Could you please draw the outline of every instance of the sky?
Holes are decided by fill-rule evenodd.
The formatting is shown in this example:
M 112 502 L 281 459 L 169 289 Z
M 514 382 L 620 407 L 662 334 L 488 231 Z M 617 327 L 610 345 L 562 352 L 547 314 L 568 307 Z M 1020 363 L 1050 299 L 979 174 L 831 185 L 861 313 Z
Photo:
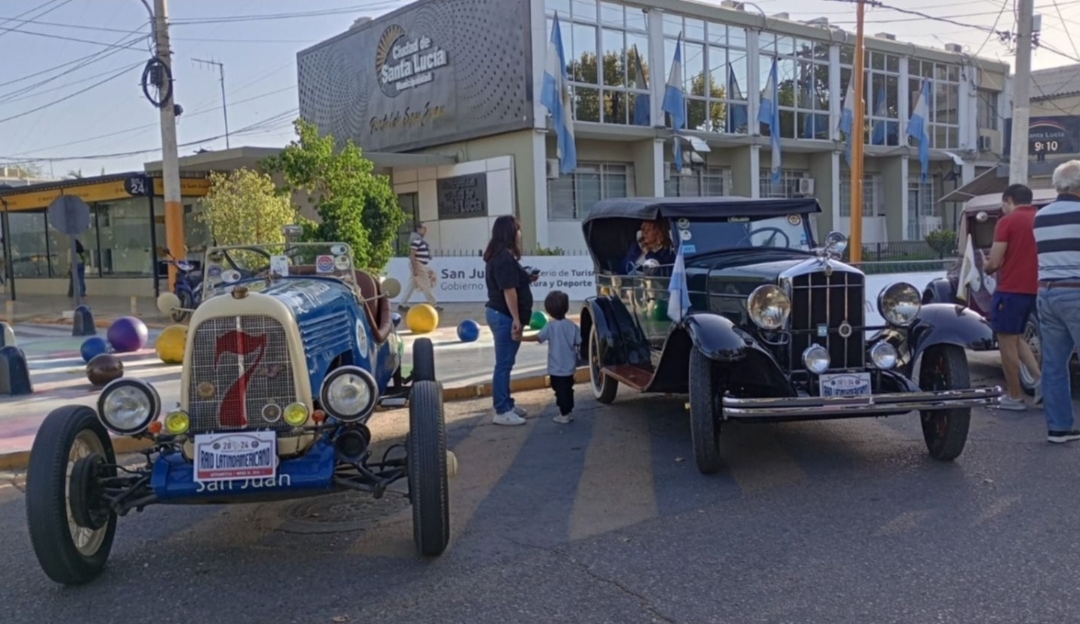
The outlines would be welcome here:
M 0 0 L 0 165 L 34 161 L 46 176 L 61 177 L 77 172 L 85 176 L 141 170 L 145 162 L 160 159 L 159 113 L 143 95 L 140 85 L 141 70 L 149 57 L 149 15 L 140 0 Z M 177 121 L 181 156 L 226 147 L 219 68 L 195 60 L 223 63 L 231 146 L 283 146 L 294 137 L 291 122 L 297 117 L 296 52 L 347 30 L 357 17 L 375 17 L 408 3 L 398 0 L 172 0 L 169 7 L 176 99 L 185 111 Z M 967 53 L 1013 63 L 1013 49 L 987 30 L 1016 31 L 1013 0 L 960 0 L 934 3 L 930 0 L 887 0 L 882 4 L 959 22 L 935 21 L 880 6 L 867 10 L 867 35 L 888 31 L 901 40 L 941 49 L 946 43 L 961 44 Z M 1033 54 L 1034 69 L 1073 64 L 1080 54 L 1073 40 L 1080 44 L 1080 0 L 1035 0 L 1036 13 L 1042 14 L 1042 47 Z M 826 17 L 830 23 L 854 32 L 855 6 L 843 0 L 758 0 L 746 3 L 747 12 L 788 13 L 794 21 Z

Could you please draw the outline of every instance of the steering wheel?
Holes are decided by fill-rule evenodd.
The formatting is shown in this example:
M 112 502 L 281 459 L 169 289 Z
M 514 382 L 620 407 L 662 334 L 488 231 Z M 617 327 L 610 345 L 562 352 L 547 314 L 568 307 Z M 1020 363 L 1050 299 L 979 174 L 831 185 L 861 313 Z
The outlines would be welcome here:
M 241 275 L 241 279 L 247 279 L 259 276 L 264 272 L 268 272 L 270 268 L 271 254 L 264 249 L 256 247 L 243 247 L 239 248 L 235 248 L 234 251 L 238 250 L 251 251 L 263 256 L 267 259 L 267 264 L 257 270 L 245 270 L 231 257 L 228 250 L 222 250 L 224 257 L 234 269 L 238 271 Z
M 771 231 L 774 232 L 765 242 L 764 247 L 774 247 L 773 243 L 776 239 L 776 235 L 779 234 L 784 237 L 785 241 L 784 247 L 790 247 L 790 238 L 784 230 L 773 226 L 767 226 L 749 232 L 737 243 L 736 247 L 742 246 L 743 242 L 750 242 L 750 239 L 756 234 L 763 232 Z

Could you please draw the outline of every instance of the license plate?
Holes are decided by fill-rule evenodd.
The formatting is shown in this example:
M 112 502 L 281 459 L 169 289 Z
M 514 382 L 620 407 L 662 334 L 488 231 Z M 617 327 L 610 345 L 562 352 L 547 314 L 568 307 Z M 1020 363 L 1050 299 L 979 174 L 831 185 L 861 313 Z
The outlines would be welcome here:
M 198 435 L 194 436 L 195 470 L 194 482 L 205 483 L 255 479 L 274 479 L 278 462 L 276 450 L 276 433 L 272 431 L 251 431 Z
M 869 373 L 839 373 L 822 375 L 819 378 L 820 397 L 867 396 L 871 394 L 871 382 Z

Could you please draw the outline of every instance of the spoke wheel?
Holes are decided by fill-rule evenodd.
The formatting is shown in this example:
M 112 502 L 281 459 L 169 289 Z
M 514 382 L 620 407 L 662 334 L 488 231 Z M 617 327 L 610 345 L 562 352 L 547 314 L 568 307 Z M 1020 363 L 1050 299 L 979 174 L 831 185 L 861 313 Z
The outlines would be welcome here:
M 610 404 L 614 402 L 618 389 L 618 382 L 605 374 L 602 369 L 599 352 L 599 335 L 595 324 L 590 331 L 588 354 L 589 360 L 590 386 L 597 401 L 604 404 Z
M 966 443 L 970 422 L 971 408 L 952 408 L 954 409 L 925 411 L 920 413 L 925 442 L 932 458 L 944 461 L 952 461 L 961 454 Z M 963 348 L 953 345 L 936 345 L 927 349 L 923 355 L 920 370 L 919 387 L 926 391 L 938 391 L 970 388 L 968 363 Z

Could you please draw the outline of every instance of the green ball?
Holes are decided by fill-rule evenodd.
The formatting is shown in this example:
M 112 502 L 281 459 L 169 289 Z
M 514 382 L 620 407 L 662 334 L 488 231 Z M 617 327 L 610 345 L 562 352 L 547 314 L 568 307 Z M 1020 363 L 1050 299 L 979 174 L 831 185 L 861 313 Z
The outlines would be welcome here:
M 536 330 L 542 329 L 547 323 L 548 319 L 545 313 L 541 311 L 534 311 L 531 316 L 529 324 L 530 328 Z

